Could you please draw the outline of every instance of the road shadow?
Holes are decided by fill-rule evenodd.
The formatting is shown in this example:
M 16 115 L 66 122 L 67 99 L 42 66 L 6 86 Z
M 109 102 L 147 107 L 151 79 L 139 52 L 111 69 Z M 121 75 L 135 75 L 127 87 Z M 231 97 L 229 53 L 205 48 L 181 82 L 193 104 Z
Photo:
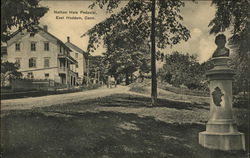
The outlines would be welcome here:
M 188 110 L 193 110 L 194 108 L 201 109 L 209 110 L 209 105 L 206 103 L 202 104 L 194 103 L 189 103 L 178 101 L 173 101 L 165 99 L 158 99 L 157 105 L 151 106 L 151 99 L 152 98 L 139 95 L 123 94 L 115 94 L 108 96 L 104 97 L 100 97 L 93 99 L 88 99 L 80 101 L 62 104 L 58 104 L 47 107 L 35 107 L 32 109 L 54 110 L 58 110 L 63 111 L 61 110 L 68 111 L 76 110 L 79 111 L 89 109 L 93 109 L 96 107 L 117 107 L 138 108 L 142 108 L 140 107 L 149 108 L 162 107 L 179 109 L 180 111 L 181 109 Z
M 101 98 L 100 99 L 100 106 L 113 107 L 131 107 L 135 108 L 140 107 L 149 107 L 147 108 L 154 107 L 163 107 L 179 109 L 192 110 L 193 108 L 204 109 L 209 109 L 209 104 L 206 103 L 202 104 L 194 103 L 190 103 L 179 101 L 174 101 L 166 99 L 158 98 L 157 101 L 157 105 L 151 106 L 151 98 L 149 97 L 142 96 L 138 95 L 122 94 L 115 94 L 107 97 Z

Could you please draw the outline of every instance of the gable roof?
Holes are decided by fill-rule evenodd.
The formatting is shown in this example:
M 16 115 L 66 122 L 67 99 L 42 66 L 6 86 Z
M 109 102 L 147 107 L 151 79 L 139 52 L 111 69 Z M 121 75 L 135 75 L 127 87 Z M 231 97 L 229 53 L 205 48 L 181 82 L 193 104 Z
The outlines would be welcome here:
M 52 34 L 47 31 L 46 31 L 41 27 L 37 25 L 33 27 L 35 27 L 39 33 L 40 30 L 41 31 L 45 33 L 56 40 L 57 42 L 63 46 L 68 50 L 70 51 L 72 50 L 63 43 L 65 42 L 63 42 L 58 38 Z M 11 38 L 12 38 L 18 34 L 18 33 L 22 32 L 22 29 L 18 29 L 18 30 L 11 34 L 10 37 Z
M 74 44 L 70 42 L 66 42 L 65 45 L 70 48 L 71 48 L 84 55 L 85 59 L 86 57 L 87 59 L 89 54 L 84 51 L 80 48 Z

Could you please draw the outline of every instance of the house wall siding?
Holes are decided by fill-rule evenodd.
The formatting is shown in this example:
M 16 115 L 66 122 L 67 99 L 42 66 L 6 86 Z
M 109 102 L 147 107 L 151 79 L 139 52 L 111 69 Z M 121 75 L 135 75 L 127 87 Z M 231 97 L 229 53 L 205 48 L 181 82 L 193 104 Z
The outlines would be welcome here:
M 58 57 L 59 47 L 56 41 L 51 38 L 46 38 L 45 34 L 41 35 L 40 33 L 36 33 L 34 37 L 30 37 L 30 34 L 26 32 L 22 32 L 24 33 L 19 33 L 14 37 L 7 43 L 8 45 L 7 50 L 8 54 L 6 58 L 8 62 L 15 62 L 18 57 L 20 60 L 20 66 L 19 71 L 22 72 L 23 76 L 26 77 L 29 72 L 32 72 L 35 79 L 46 79 L 45 76 L 46 73 L 50 73 L 48 79 L 51 79 L 57 81 L 55 82 L 60 82 L 60 79 L 58 74 L 58 70 L 59 62 L 57 57 Z M 35 58 L 36 60 L 36 67 L 30 68 L 29 65 L 29 59 L 31 58 Z M 31 51 L 31 42 L 36 42 L 36 51 Z M 49 51 L 45 51 L 44 48 L 44 42 L 49 42 Z M 45 67 L 44 64 L 44 60 L 45 58 L 49 58 L 49 67 Z M 20 51 L 16 51 L 16 43 L 20 43 Z
M 72 53 L 71 51 L 70 54 L 78 63 L 78 68 L 74 67 L 76 66 L 74 64 L 73 70 L 78 73 L 79 77 L 83 78 L 84 76 L 85 71 L 86 73 L 86 64 L 83 63 L 86 63 L 84 55 L 82 53 L 78 52 L 75 50 L 71 48 L 72 49 Z M 78 55 L 78 57 L 76 57 L 76 52 Z

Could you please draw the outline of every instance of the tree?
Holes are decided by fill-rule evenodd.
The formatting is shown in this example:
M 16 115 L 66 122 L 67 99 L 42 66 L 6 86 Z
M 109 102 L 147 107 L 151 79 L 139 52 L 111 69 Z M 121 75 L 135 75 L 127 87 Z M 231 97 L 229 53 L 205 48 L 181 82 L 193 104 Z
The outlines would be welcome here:
M 246 97 L 245 94 L 248 90 L 249 93 L 249 88 L 250 84 L 249 80 L 250 78 L 249 67 L 250 55 L 249 55 L 244 58 L 237 53 L 238 54 L 233 54 L 231 65 L 231 67 L 236 71 L 234 71 L 235 73 L 233 85 L 233 92 L 234 94 L 238 94 L 240 92 L 244 92 L 244 97 Z
M 118 76 L 122 76 L 124 75 L 126 79 L 126 85 L 130 84 L 129 77 L 130 75 L 131 81 L 133 77 L 133 73 L 139 69 L 143 72 L 147 69 L 141 67 L 145 64 L 149 53 L 148 42 L 144 42 L 144 39 L 141 39 L 141 37 L 136 35 L 135 29 L 126 29 L 126 27 L 118 27 L 119 31 L 115 31 L 104 37 L 104 45 L 106 45 L 107 50 L 108 51 L 103 54 L 105 60 L 108 64 L 109 74 L 113 76 L 114 76 L 117 80 Z
M 146 41 L 151 40 L 151 72 L 152 76 L 151 89 L 152 105 L 156 104 L 157 94 L 156 65 L 155 64 L 156 56 L 155 58 L 156 50 L 155 46 L 159 49 L 163 49 L 167 47 L 167 46 L 171 47 L 173 45 L 178 43 L 182 40 L 186 40 L 190 37 L 189 30 L 184 26 L 180 23 L 183 19 L 180 14 L 180 7 L 184 7 L 184 3 L 179 0 L 153 0 L 149 1 L 139 0 L 129 0 L 125 7 L 118 13 L 112 13 L 113 9 L 117 8 L 122 0 L 98 0 L 90 6 L 92 8 L 97 5 L 101 8 L 106 7 L 107 12 L 112 14 L 109 18 L 102 22 L 94 26 L 94 27 L 86 33 L 90 36 L 89 41 L 88 52 L 94 51 L 95 47 L 99 45 L 99 40 L 105 36 L 112 33 L 118 31 L 121 26 L 129 30 L 134 29 L 135 35 L 139 36 Z
M 178 53 L 180 52 L 173 52 L 172 54 L 168 55 L 165 56 L 166 63 L 163 66 L 160 70 L 158 75 L 160 75 L 163 81 L 167 82 L 173 85 L 174 86 L 178 87 L 182 84 L 186 86 L 190 89 L 206 89 L 205 80 L 205 74 L 206 70 L 208 70 L 209 63 L 207 62 L 201 64 L 197 61 L 197 57 L 193 55 Z
M 99 81 L 104 81 L 106 80 L 105 75 L 106 71 L 106 67 L 104 62 L 104 58 L 101 56 L 89 56 L 89 66 L 90 64 L 89 71 L 89 77 L 91 78 L 95 78 L 95 79 L 99 78 Z
M 6 62 L 1 63 L 1 87 L 4 87 L 5 86 L 7 81 L 9 81 L 9 82 L 13 79 L 20 78 L 22 75 L 22 73 L 17 71 L 19 68 L 18 64 L 9 62 L 8 61 Z
M 9 30 L 14 26 L 20 29 L 24 28 L 31 29 L 32 29 L 32 24 L 37 24 L 39 19 L 48 11 L 48 8 L 39 6 L 39 1 L 41 0 L 1 0 L 1 41 L 7 41 L 9 38 L 10 33 Z

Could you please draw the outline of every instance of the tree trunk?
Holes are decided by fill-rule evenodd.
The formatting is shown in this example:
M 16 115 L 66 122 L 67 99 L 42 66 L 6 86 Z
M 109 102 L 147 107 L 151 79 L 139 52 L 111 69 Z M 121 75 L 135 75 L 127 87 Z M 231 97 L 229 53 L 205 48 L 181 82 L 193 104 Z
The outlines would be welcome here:
M 144 75 L 142 75 L 141 80 L 142 83 L 144 80 Z
M 116 75 L 118 74 L 114 75 L 115 83 L 115 87 L 117 87 L 118 81 L 118 75 Z
M 131 79 L 130 83 L 133 83 L 133 73 L 131 73 L 130 76 L 130 81 Z
M 156 57 L 155 53 L 156 55 L 155 40 L 155 1 L 157 0 L 152 0 L 152 8 L 151 13 L 152 11 L 151 20 L 152 18 L 151 25 L 151 91 L 152 105 L 156 105 L 157 99 L 157 87 L 156 70 Z
M 97 82 L 99 85 L 100 81 L 100 71 L 98 69 L 97 76 Z
M 89 84 L 89 56 L 87 59 L 87 82 L 86 83 L 88 87 Z
M 126 75 L 126 81 L 125 79 L 126 85 L 129 85 L 129 75 L 126 71 L 125 77 Z

